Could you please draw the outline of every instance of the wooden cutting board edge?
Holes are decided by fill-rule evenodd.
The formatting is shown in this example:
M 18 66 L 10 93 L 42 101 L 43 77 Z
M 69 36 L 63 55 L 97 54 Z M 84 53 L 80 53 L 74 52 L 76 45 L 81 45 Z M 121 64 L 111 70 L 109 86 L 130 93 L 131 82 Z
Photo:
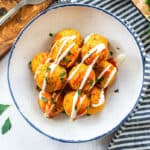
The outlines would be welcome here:
M 0 59 L 4 57 L 10 50 L 13 44 L 16 39 L 16 38 L 19 33 L 17 33 L 14 39 L 11 39 L 4 42 L 4 49 L 3 46 L 0 45 Z M 32 18 L 32 19 L 31 19 L 21 28 L 19 32 L 25 27 L 27 23 L 31 21 L 36 15 L 48 8 L 55 0 L 48 0 L 50 1 L 48 6 L 41 10 L 34 16 Z M 1 41 L 0 43 L 1 45 Z

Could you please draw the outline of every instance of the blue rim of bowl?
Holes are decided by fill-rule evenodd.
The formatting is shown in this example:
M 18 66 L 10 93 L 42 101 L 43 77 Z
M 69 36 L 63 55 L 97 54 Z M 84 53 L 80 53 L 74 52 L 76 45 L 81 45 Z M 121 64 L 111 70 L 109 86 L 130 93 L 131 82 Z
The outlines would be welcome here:
M 140 98 L 141 93 L 143 88 L 143 83 L 141 87 L 141 89 L 139 95 L 133 107 L 127 115 L 122 119 L 118 125 L 117 125 L 112 129 L 103 134 L 99 135 L 95 137 L 89 138 L 91 139 L 81 140 L 70 140 L 57 138 L 50 135 L 42 131 L 31 122 L 22 112 L 16 101 L 11 87 L 10 76 L 9 69 L 10 71 L 10 64 L 13 52 L 15 48 L 15 46 L 24 32 L 30 25 L 31 24 L 41 16 L 47 13 L 52 10 L 54 10 L 58 8 L 74 6 L 85 7 L 92 8 L 104 13 L 114 18 L 115 19 L 124 26 L 134 39 L 137 45 L 141 56 L 143 73 L 142 75 L 143 75 L 142 83 L 145 81 L 144 80 L 144 69 L 145 71 L 144 62 L 144 58 L 143 54 L 141 50 L 143 48 L 141 44 L 139 44 L 140 41 L 138 40 L 136 35 L 130 29 L 126 24 L 126 23 L 121 20 L 121 19 L 109 12 L 101 8 L 96 7 L 91 5 L 84 4 L 80 4 L 75 3 L 71 4 L 60 4 L 50 7 L 42 12 L 31 20 L 22 30 L 17 37 L 15 42 L 11 49 L 10 55 L 8 60 L 7 73 L 7 78 L 9 90 L 14 103 L 17 109 L 21 115 L 29 124 L 32 127 L 40 133 L 52 139 L 60 142 L 69 143 L 81 143 L 95 140 L 110 134 L 116 130 L 122 124 L 126 121 L 128 117 L 134 109 Z

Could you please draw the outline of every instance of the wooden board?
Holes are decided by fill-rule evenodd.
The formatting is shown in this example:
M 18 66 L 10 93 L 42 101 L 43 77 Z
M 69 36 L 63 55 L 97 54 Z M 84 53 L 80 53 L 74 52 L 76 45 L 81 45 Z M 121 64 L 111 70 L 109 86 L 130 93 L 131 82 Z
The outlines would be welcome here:
M 150 21 L 150 6 L 148 6 L 148 3 L 147 5 L 145 1 L 147 0 L 132 0 L 132 1 L 135 5 L 141 12 L 146 18 L 146 19 Z
M 4 24 L 1 26 L 0 27 L 0 59 L 5 54 L 8 52 L 21 29 L 34 17 L 40 12 L 48 7 L 54 0 L 46 0 L 46 1 L 40 4 L 36 5 L 29 5 L 22 8 L 14 15 Z M 10 9 L 16 5 L 19 0 L 0 0 L 0 17 L 1 17 L 7 13 Z

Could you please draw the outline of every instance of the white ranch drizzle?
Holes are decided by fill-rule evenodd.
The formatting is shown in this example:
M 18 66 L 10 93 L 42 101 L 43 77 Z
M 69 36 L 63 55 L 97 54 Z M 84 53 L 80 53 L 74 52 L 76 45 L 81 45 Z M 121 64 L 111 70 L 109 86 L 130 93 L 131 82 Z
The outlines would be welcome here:
M 70 74 L 67 80 L 67 81 L 71 80 L 78 70 L 85 60 L 89 57 L 90 57 L 90 55 L 96 51 L 97 52 L 99 52 L 103 50 L 104 48 L 105 50 L 105 45 L 103 44 L 99 44 L 99 46 L 96 46 L 96 49 L 95 47 L 90 50 L 88 54 L 85 55 L 81 61 L 81 63 L 77 66 L 76 70 L 73 71 L 72 74 Z
M 97 104 L 92 104 L 92 107 L 99 107 L 102 103 L 103 105 L 104 100 L 105 102 L 104 89 L 102 89 L 100 93 L 100 95 L 99 100 Z
M 81 97 L 80 100 L 80 105 L 81 105 L 86 97 L 86 95 L 85 95 Z
M 97 79 L 101 79 L 102 76 L 110 69 L 112 65 L 110 63 L 99 75 L 97 78 Z
M 75 36 L 67 36 L 65 37 L 61 38 L 63 39 L 59 39 L 63 41 L 62 45 L 58 51 L 58 53 L 56 57 L 56 60 L 47 67 L 50 69 L 50 74 L 51 76 L 55 68 L 63 58 L 67 55 L 70 50 L 74 45 L 76 43 L 73 43 L 64 51 L 60 57 L 59 56 L 62 51 L 63 48 L 67 42 L 67 41 L 71 39 L 72 40 L 73 40 L 77 37 Z M 48 73 L 47 71 L 46 71 L 43 82 L 41 91 L 39 93 L 39 99 L 43 98 L 42 97 L 42 93 L 45 91 L 47 82 L 46 80 Z M 52 58 L 48 58 L 45 62 L 45 63 L 49 63 L 49 62 L 51 59 Z M 39 71 L 36 71 L 35 76 L 36 79 L 36 76 L 38 72 Z M 56 101 L 57 101 L 60 95 L 58 95 Z M 50 111 L 53 109 L 51 108 L 49 111 Z M 52 106 L 54 107 L 54 103 Z M 55 47 L 55 44 L 54 45 Z
M 47 106 L 46 109 L 45 114 L 44 112 L 45 117 L 49 117 L 49 115 L 55 106 L 55 103 L 57 103 L 58 99 L 59 99 L 60 93 L 56 95 L 56 93 L 53 93 L 52 96 L 53 99 L 55 99 L 55 102 L 54 104 L 53 102 L 50 108 L 46 105 Z M 56 97 L 55 98 L 55 96 L 56 96 Z
M 62 54 L 58 59 L 56 62 L 58 65 L 59 63 L 68 53 L 71 49 L 71 47 L 72 49 L 75 44 L 76 43 L 74 43 L 72 43 Z
M 40 64 L 36 69 L 34 76 L 34 79 L 36 79 L 37 74 L 39 74 L 40 73 L 38 69 L 39 68 L 43 65 Z
M 99 57 L 98 58 L 98 55 L 92 63 L 87 70 L 85 74 L 85 76 L 80 85 L 79 90 L 81 90 L 84 86 L 91 72 L 93 67 L 97 61 Z M 77 112 L 75 108 L 77 101 L 79 97 L 78 94 L 78 89 L 75 93 L 74 97 L 73 98 L 73 102 L 71 114 L 70 119 L 73 120 L 75 119 L 77 115 L 76 114 Z
M 84 41 L 84 44 L 87 42 L 94 33 L 92 33 L 87 36 L 86 37 Z
M 121 53 L 117 55 L 114 59 L 117 64 L 117 66 L 121 65 L 125 59 L 125 54 L 123 54 Z
M 104 50 L 105 49 L 105 45 L 102 43 L 97 45 L 93 48 L 83 57 L 82 62 L 84 62 L 89 56 L 90 58 L 90 54 L 91 56 L 94 52 L 98 53 Z
M 108 77 L 104 86 L 104 88 L 106 88 L 114 76 L 117 71 L 116 67 L 114 67 L 113 70 L 109 76 L 109 79 Z
M 94 61 L 93 61 L 91 65 L 89 65 L 89 67 L 86 72 L 85 75 L 85 76 L 82 82 L 81 83 L 80 87 L 79 88 L 80 91 L 84 86 L 91 72 L 93 67 L 97 61 L 99 57 L 96 57 Z
M 57 60 L 61 53 L 64 47 L 69 40 L 73 40 L 77 38 L 76 37 L 74 34 L 73 36 L 69 36 L 63 37 L 59 40 L 64 42 L 62 44 L 58 51 L 56 58 L 56 60 Z M 55 43 L 52 48 L 53 49 L 56 45 L 58 43 Z
M 70 45 L 64 53 L 59 57 L 60 54 L 63 48 L 69 39 L 73 39 L 73 41 L 76 37 L 74 36 L 70 36 L 72 37 L 64 37 L 60 40 L 64 40 L 63 44 L 62 45 L 59 50 L 56 58 L 57 58 L 55 62 L 51 64 L 48 68 L 49 68 L 52 73 L 53 71 L 56 66 L 67 54 L 74 45 L 74 43 Z M 68 76 L 67 82 L 72 79 L 72 78 L 78 70 L 81 65 L 90 55 L 93 55 L 91 54 L 95 52 L 97 53 L 101 52 L 104 48 L 105 50 L 105 45 L 103 44 L 99 44 L 97 45 L 88 52 L 83 58 L 81 62 L 76 69 L 76 71 L 75 69 L 69 77 Z M 89 67 L 85 75 L 85 77 L 81 83 L 80 87 L 78 88 L 81 89 L 84 87 L 84 86 L 92 70 L 92 69 L 96 62 L 99 57 L 97 57 Z M 76 117 L 76 111 L 75 109 L 76 103 L 78 99 L 78 91 L 76 91 L 74 96 L 73 99 L 72 109 L 71 116 L 70 118 L 73 119 Z M 47 74 L 46 72 L 42 87 L 42 89 L 39 94 L 40 97 L 42 93 L 44 90 L 45 92 L 46 84 L 46 80 Z M 84 98 L 82 99 L 80 104 L 82 104 L 82 103 L 84 99 Z M 51 60 L 47 60 L 47 64 L 49 61 Z M 55 45 L 56 44 L 52 45 L 55 46 Z
M 45 62 L 45 64 L 48 64 L 52 59 L 50 56 Z
M 70 119 L 73 120 L 76 118 L 76 109 L 75 111 L 77 101 L 78 99 L 78 91 L 76 91 L 73 97 L 72 109 Z

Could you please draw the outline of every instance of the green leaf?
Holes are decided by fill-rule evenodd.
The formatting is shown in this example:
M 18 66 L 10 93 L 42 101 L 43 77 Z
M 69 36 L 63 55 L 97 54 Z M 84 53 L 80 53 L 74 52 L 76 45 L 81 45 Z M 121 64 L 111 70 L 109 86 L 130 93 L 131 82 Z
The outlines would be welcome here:
M 81 96 L 81 90 L 76 91 L 78 92 L 78 96 Z
M 9 117 L 5 120 L 5 121 L 1 129 L 1 133 L 4 134 L 8 132 L 11 128 L 12 127 Z
M 117 93 L 119 92 L 119 89 L 115 89 L 114 92 Z
M 0 115 L 2 115 L 2 113 L 11 105 L 6 105 L 0 104 Z
M 65 77 L 66 73 L 67 72 L 64 72 L 60 74 L 60 80 L 61 80 Z

